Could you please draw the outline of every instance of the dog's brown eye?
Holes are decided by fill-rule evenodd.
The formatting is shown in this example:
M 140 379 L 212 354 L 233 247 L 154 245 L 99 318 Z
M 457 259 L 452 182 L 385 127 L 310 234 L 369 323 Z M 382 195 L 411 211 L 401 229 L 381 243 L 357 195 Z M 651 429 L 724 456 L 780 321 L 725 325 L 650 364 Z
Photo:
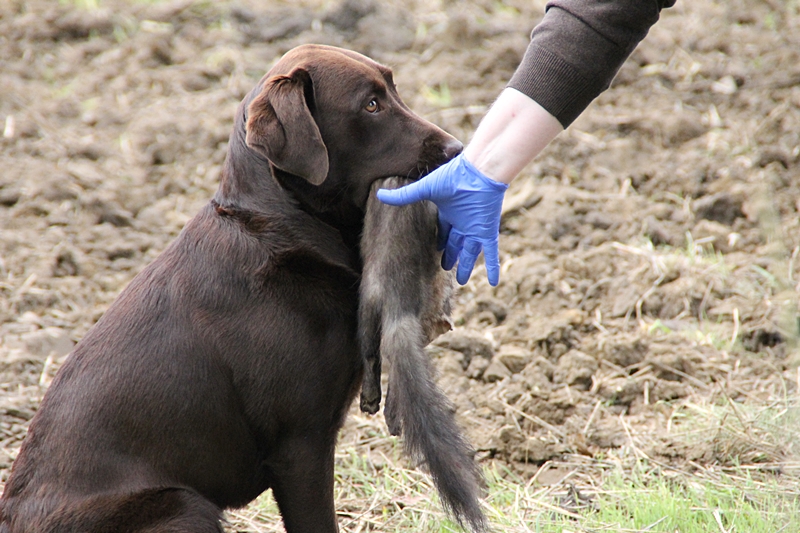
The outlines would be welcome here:
M 373 99 L 365 106 L 365 110 L 370 113 L 374 113 L 378 111 L 378 105 L 377 100 Z

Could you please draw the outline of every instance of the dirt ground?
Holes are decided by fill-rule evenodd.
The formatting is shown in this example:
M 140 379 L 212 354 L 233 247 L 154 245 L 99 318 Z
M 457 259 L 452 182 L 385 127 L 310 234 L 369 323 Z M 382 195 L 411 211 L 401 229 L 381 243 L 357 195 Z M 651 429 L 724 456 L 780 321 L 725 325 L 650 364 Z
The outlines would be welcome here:
M 780 464 L 797 451 L 795 442 L 770 433 L 756 436 L 746 423 L 735 439 L 690 430 L 688 412 L 730 406 L 740 421 L 760 409 L 797 406 L 800 251 L 800 25 L 797 3 L 768 0 L 695 0 L 667 10 L 606 92 L 522 174 L 506 196 L 501 239 L 502 283 L 491 289 L 479 265 L 470 284 L 459 292 L 455 328 L 429 348 L 439 367 L 441 381 L 482 461 L 501 461 L 543 483 L 560 480 L 559 461 L 568 456 L 600 457 L 626 450 L 672 465 Z M 0 403 L 0 481 L 4 480 L 37 404 L 60 363 L 134 275 L 160 253 L 215 190 L 236 104 L 281 54 L 299 43 L 318 42 L 353 48 L 393 67 L 400 92 L 411 108 L 466 141 L 515 68 L 527 44 L 529 31 L 543 14 L 544 1 L 415 1 L 172 2 L 8 0 L 0 3 Z M 344 430 L 342 445 L 368 446 L 364 431 L 386 433 L 382 420 L 354 413 Z

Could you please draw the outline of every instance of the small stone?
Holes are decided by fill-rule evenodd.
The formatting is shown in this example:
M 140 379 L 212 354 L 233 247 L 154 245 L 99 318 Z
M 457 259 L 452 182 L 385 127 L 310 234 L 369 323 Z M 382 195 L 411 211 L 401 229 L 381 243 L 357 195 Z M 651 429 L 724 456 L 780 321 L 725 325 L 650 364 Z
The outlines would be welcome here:
M 614 287 L 618 291 L 610 291 L 617 294 L 615 295 L 610 316 L 615 318 L 624 316 L 632 310 L 633 310 L 635 305 L 643 291 L 638 288 L 635 284 L 628 284 Z
M 466 370 L 467 376 L 472 379 L 480 379 L 483 377 L 484 373 L 490 364 L 489 360 L 483 357 L 474 357 L 470 362 Z
M 20 189 L 14 188 L 0 187 L 0 206 L 5 207 L 12 207 L 17 204 L 22 196 Z
M 491 362 L 483 373 L 483 380 L 488 383 L 493 383 L 511 376 L 511 373 L 507 367 L 499 361 L 496 360 Z
M 677 243 L 677 241 L 669 231 L 666 225 L 652 216 L 648 216 L 644 222 L 644 234 L 651 241 L 654 246 L 667 245 L 673 245 Z
M 636 338 L 632 340 L 622 340 L 618 342 L 612 342 L 606 343 L 604 349 L 605 355 L 605 359 L 617 366 L 625 368 L 635 365 L 643 361 L 648 350 L 648 344 L 641 339 Z
M 526 385 L 531 391 L 536 393 L 549 390 L 552 386 L 551 382 L 555 367 L 552 363 L 543 357 L 539 356 L 532 363 L 528 364 L 525 368 L 519 375 Z
M 622 405 L 629 406 L 638 398 L 643 397 L 643 383 L 630 378 L 614 378 L 601 385 L 598 391 L 599 395 L 610 401 L 615 405 Z
M 554 443 L 533 437 L 528 439 L 521 445 L 515 448 L 511 455 L 511 459 L 515 461 L 538 463 L 542 463 L 558 456 L 565 452 L 565 445 L 558 443 Z
M 595 358 L 578 350 L 571 350 L 562 356 L 559 360 L 555 370 L 554 377 L 555 382 L 583 388 L 588 390 L 592 383 L 592 377 L 598 368 L 598 364 Z
M 511 373 L 515 374 L 521 372 L 531 360 L 531 354 L 522 348 L 513 346 L 503 346 L 500 350 L 496 357 L 499 361 L 507 367 Z
M 712 91 L 719 94 L 727 95 L 731 95 L 737 92 L 738 88 L 738 85 L 734 77 L 730 75 L 726 75 L 713 83 L 711 87 Z
M 703 197 L 697 200 L 694 204 L 694 210 L 698 219 L 704 219 L 717 222 L 729 226 L 737 219 L 745 216 L 743 210 L 744 197 L 740 194 L 730 193 L 725 192 Z
M 699 137 L 705 133 L 707 128 L 703 124 L 699 114 L 685 110 L 682 112 L 664 117 L 660 122 L 662 139 L 667 146 L 677 146 Z
M 592 211 L 586 214 L 585 221 L 588 225 L 589 224 L 595 228 L 606 230 L 610 228 L 614 223 L 613 218 L 606 213 L 598 211 Z
M 786 151 L 780 148 L 772 147 L 768 147 L 763 149 L 756 162 L 756 165 L 761 168 L 767 167 L 769 165 L 776 162 L 785 168 L 789 168 L 796 158 Z
M 501 428 L 498 433 L 498 437 L 500 441 L 504 443 L 508 443 L 512 441 L 519 441 L 525 438 L 523 436 L 520 432 L 515 426 L 510 425 L 506 425 Z
M 676 381 L 658 380 L 650 392 L 650 402 L 669 401 L 685 397 L 689 395 L 691 389 L 684 384 Z
M 699 221 L 694 227 L 691 232 L 692 237 L 695 241 L 704 240 L 710 242 L 714 249 L 722 253 L 729 253 L 734 250 L 739 243 L 741 236 L 735 232 L 731 232 L 729 227 L 715 221 L 703 219 Z
M 52 268 L 52 275 L 56 277 L 75 276 L 79 274 L 81 270 L 77 260 L 76 260 L 75 256 L 71 250 L 62 250 L 55 258 Z
M 545 376 L 548 380 L 552 380 L 555 372 L 556 367 L 551 361 L 546 358 L 541 356 L 536 356 L 531 364 L 525 369 L 535 368 L 537 372 Z
M 490 312 L 494 317 L 497 324 L 502 323 L 506 318 L 508 314 L 508 308 L 502 301 L 496 298 L 488 297 L 483 297 L 477 300 L 477 310 L 480 312 Z
M 489 360 L 494 356 L 494 350 L 491 341 L 482 335 L 461 329 L 456 329 L 445 334 L 436 339 L 433 344 L 441 347 L 460 352 L 464 355 L 464 369 L 468 368 L 472 359 L 477 356 L 483 357 Z
M 213 82 L 206 76 L 199 72 L 189 72 L 184 75 L 182 82 L 182 87 L 188 91 L 193 92 L 197 92 L 206 90 L 210 88 Z M 171 162 L 171 158 L 169 158 L 167 162 Z
M 26 311 L 19 317 L 19 322 L 25 324 L 40 324 L 41 318 L 35 313 L 31 311 Z

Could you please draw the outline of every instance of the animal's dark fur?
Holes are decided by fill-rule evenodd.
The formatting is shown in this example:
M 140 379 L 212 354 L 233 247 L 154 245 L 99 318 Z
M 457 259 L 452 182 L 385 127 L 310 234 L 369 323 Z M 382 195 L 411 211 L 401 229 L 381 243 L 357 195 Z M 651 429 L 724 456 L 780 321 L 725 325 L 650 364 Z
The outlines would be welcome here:
M 454 156 L 462 147 L 454 138 L 410 112 L 398 97 L 388 69 L 352 51 L 305 45 L 287 53 L 244 100 L 238 109 L 218 192 L 157 260 L 140 273 L 82 340 L 59 371 L 34 418 L 0 501 L 0 533 L 218 533 L 220 510 L 244 505 L 271 487 L 289 533 L 337 531 L 333 500 L 333 456 L 336 434 L 359 387 L 363 370 L 356 339 L 360 262 L 358 246 L 365 202 L 373 180 L 394 175 L 417 177 Z M 374 98 L 382 112 L 368 113 L 364 108 Z
M 406 452 L 426 463 L 445 505 L 461 524 L 469 524 L 475 532 L 484 530 L 487 524 L 479 506 L 480 474 L 473 460 L 473 451 L 456 424 L 447 399 L 435 383 L 430 362 L 423 349 L 431 339 L 449 328 L 450 300 L 453 290 L 453 276 L 439 267 L 441 253 L 436 250 L 437 211 L 433 204 L 422 202 L 398 208 L 382 204 L 374 195 L 378 187 L 394 188 L 410 181 L 392 177 L 375 183 L 367 204 L 361 250 L 364 265 L 359 299 L 359 345 L 365 365 L 361 402 L 362 411 L 377 412 L 381 394 L 380 385 L 381 356 L 389 362 L 389 384 L 384 412 L 391 434 L 403 433 Z
M 381 395 L 381 363 L 380 350 L 382 313 L 384 307 L 399 306 L 405 311 L 414 312 L 419 319 L 426 338 L 425 346 L 441 334 L 452 329 L 451 316 L 454 279 L 452 272 L 442 270 L 438 265 L 441 254 L 434 246 L 437 229 L 437 209 L 428 201 L 401 207 L 391 207 L 377 200 L 376 193 L 379 188 L 397 188 L 414 180 L 392 177 L 374 182 L 367 203 L 361 245 L 361 256 L 364 264 L 359 303 L 359 343 L 365 365 L 360 404 L 361 411 L 373 414 L 379 410 Z M 393 436 L 398 434 L 392 427 L 392 421 L 388 420 Z

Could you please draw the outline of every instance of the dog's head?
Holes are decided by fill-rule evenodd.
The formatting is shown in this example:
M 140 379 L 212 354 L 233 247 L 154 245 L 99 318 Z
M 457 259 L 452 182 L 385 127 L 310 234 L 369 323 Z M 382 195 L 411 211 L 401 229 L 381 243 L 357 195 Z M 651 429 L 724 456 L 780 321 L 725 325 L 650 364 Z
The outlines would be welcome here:
M 301 196 L 329 205 L 330 199 L 335 197 L 363 209 L 371 183 L 377 179 L 390 176 L 420 177 L 458 154 L 462 148 L 461 143 L 438 127 L 414 114 L 402 101 L 393 82 L 391 70 L 360 54 L 347 50 L 318 45 L 303 45 L 288 52 L 266 75 L 247 107 L 246 142 L 249 148 L 269 160 L 281 183 Z

